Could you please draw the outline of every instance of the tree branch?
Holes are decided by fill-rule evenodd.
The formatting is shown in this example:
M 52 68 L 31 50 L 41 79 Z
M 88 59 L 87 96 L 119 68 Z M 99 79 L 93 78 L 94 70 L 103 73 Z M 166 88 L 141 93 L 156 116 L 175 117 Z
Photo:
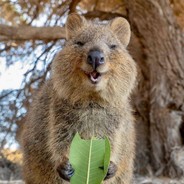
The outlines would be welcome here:
M 76 7 L 81 0 L 72 0 L 72 2 L 70 4 L 69 9 L 69 13 L 72 13 L 76 11 Z
M 88 12 L 85 14 L 84 15 L 87 19 L 90 18 L 98 18 L 102 20 L 108 20 L 112 19 L 116 17 L 122 17 L 126 18 L 124 15 L 117 13 L 106 12 L 97 10 L 95 11 Z
M 0 24 L 0 41 L 15 40 L 21 41 L 32 40 L 42 40 L 47 41 L 61 39 L 65 39 L 65 29 L 62 27 L 57 26 L 55 27 L 40 27 L 24 26 L 16 27 Z
M 54 26 L 56 27 L 42 27 L 22 26 L 9 26 L 1 24 L 0 25 L 0 41 L 16 40 L 19 41 L 36 40 L 51 41 L 61 39 L 65 39 L 65 31 L 64 27 Z M 123 16 L 123 15 L 115 13 L 111 13 L 100 11 L 96 11 L 92 12 L 89 12 L 83 15 L 87 18 L 94 18 L 98 17 L 102 20 L 108 20 L 118 16 Z M 75 5 L 77 5 L 77 2 L 79 3 L 79 0 L 74 2 L 76 3 Z M 74 4 L 73 5 L 71 11 L 75 7 Z

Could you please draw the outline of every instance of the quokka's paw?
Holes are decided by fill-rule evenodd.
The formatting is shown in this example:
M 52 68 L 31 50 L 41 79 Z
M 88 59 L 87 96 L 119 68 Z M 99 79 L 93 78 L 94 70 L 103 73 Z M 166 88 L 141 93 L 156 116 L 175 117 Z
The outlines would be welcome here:
M 106 180 L 112 178 L 114 176 L 115 176 L 117 169 L 117 168 L 116 164 L 111 161 L 110 160 L 110 164 L 109 165 L 107 174 L 104 180 Z
M 65 180 L 68 181 L 70 181 L 70 179 L 74 174 L 74 168 L 73 170 L 71 163 L 70 165 L 69 160 L 67 160 L 65 161 L 57 167 L 57 171 L 60 177 Z

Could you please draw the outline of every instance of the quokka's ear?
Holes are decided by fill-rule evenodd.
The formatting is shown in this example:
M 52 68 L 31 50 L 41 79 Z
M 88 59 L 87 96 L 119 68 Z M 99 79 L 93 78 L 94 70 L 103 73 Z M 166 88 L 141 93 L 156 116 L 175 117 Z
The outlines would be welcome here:
M 75 13 L 73 13 L 68 16 L 65 28 L 66 30 L 66 38 L 67 40 L 73 37 L 80 28 L 81 30 L 81 26 L 82 28 L 87 22 L 85 18 Z
M 127 46 L 129 43 L 131 34 L 130 25 L 127 20 L 121 17 L 118 17 L 114 19 L 109 23 L 111 24 L 109 24 L 112 31 L 114 32 L 125 47 L 127 47 Z

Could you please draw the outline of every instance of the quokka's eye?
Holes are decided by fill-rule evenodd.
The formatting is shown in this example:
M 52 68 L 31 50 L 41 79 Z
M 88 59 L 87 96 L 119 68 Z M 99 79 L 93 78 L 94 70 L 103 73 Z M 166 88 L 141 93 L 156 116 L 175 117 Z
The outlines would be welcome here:
M 109 46 L 111 48 L 109 49 L 113 49 L 117 48 L 117 45 L 113 44 Z
M 75 44 L 79 46 L 83 46 L 85 44 L 83 42 L 79 41 L 78 40 Z

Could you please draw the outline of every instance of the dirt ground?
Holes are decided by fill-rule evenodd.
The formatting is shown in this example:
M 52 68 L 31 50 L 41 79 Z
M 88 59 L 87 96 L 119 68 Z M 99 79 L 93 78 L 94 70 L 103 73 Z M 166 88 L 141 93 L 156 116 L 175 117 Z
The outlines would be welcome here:
M 135 178 L 134 184 L 184 184 L 184 178 L 180 180 L 176 180 L 167 178 L 156 178 L 152 177 L 154 178 L 147 177 L 143 177 L 139 176 Z
M 25 183 L 21 180 L 21 163 L 22 162 L 13 160 L 8 157 L 0 158 L 0 184 L 23 184 Z M 147 177 L 144 176 L 136 175 L 134 180 L 133 184 L 184 184 L 184 176 L 182 180 L 177 180 L 166 178 Z M 13 158 L 12 156 L 11 158 Z
M 178 181 L 179 180 L 174 180 L 166 178 L 154 178 L 144 177 L 138 176 L 137 178 L 136 176 L 134 183 L 132 184 L 184 184 L 184 177 L 182 180 Z M 24 182 L 20 180 L 15 180 L 17 181 L 13 180 L 15 181 L 0 181 L 0 184 L 24 184 Z

